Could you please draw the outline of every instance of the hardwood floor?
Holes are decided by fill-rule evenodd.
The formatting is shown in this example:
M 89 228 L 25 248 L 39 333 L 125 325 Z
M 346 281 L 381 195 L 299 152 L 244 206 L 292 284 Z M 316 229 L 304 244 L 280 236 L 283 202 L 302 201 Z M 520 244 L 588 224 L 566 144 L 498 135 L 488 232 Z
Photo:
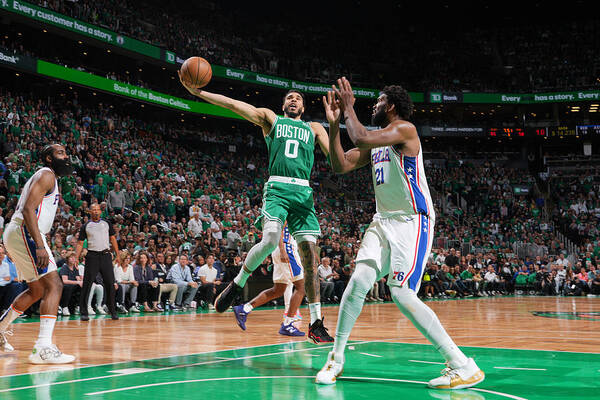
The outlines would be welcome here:
M 221 314 L 211 313 L 158 315 L 152 314 L 121 318 L 118 322 L 107 319 L 93 319 L 87 323 L 74 320 L 57 321 L 54 333 L 55 342 L 64 353 L 77 355 L 76 363 L 71 366 L 35 366 L 27 364 L 27 357 L 38 334 L 39 323 L 19 323 L 13 325 L 14 335 L 8 338 L 17 351 L 10 353 L 0 353 L 0 376 L 155 358 L 281 343 L 303 340 L 281 336 L 278 332 L 283 310 L 257 309 L 248 317 L 247 331 L 242 331 L 237 325 L 231 312 Z M 597 353 L 600 349 L 600 298 L 546 297 L 506 297 L 426 302 L 437 314 L 448 332 L 459 346 L 470 346 Z M 370 303 L 364 307 L 351 336 L 351 340 L 427 343 L 421 334 L 398 310 L 393 303 L 379 304 Z M 325 325 L 334 333 L 338 307 L 324 307 Z M 565 313 L 553 317 L 535 316 L 533 312 Z M 308 310 L 303 308 L 304 321 L 303 330 L 307 330 Z

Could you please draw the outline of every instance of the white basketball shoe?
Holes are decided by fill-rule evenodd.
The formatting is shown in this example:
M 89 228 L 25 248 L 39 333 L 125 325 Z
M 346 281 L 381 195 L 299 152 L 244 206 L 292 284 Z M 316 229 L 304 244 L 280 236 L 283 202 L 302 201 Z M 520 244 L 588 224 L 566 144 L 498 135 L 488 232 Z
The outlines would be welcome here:
M 65 364 L 73 362 L 75 360 L 75 356 L 62 353 L 57 347 L 56 345 L 52 344 L 51 345 L 42 347 L 34 346 L 32 352 L 29 356 L 29 362 L 33 364 Z
M 441 371 L 441 376 L 437 378 L 433 379 L 428 382 L 428 386 L 431 388 L 442 389 L 462 389 L 471 387 L 483 381 L 485 377 L 484 373 L 476 364 L 472 358 L 469 358 L 467 363 L 463 367 L 457 368 L 452 368 L 448 367 Z
M 10 352 L 14 350 L 14 347 L 8 343 L 6 336 L 12 336 L 13 332 L 9 330 L 6 331 L 2 332 L 0 332 L 0 349 L 1 347 L 4 352 Z
M 329 352 L 327 361 L 325 365 L 318 373 L 315 379 L 316 383 L 327 385 L 335 384 L 338 377 L 342 375 L 343 371 L 343 367 L 344 361 L 339 362 L 335 359 L 333 351 Z

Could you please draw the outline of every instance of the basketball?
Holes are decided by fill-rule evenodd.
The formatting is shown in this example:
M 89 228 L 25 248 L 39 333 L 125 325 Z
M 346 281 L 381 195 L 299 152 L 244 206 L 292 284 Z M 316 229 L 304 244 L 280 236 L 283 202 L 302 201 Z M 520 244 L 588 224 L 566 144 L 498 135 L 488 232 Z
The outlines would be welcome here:
M 212 77 L 212 69 L 210 63 L 202 57 L 189 57 L 183 64 L 180 71 L 182 79 L 185 83 L 195 88 L 201 88 L 207 85 L 210 81 Z

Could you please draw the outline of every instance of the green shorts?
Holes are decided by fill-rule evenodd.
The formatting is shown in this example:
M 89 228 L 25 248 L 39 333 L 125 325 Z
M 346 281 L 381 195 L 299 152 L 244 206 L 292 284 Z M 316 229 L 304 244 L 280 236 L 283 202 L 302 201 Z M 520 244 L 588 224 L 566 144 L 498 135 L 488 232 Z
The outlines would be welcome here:
M 260 217 L 256 224 L 259 229 L 264 221 L 278 221 L 283 226 L 286 220 L 291 234 L 313 235 L 319 237 L 321 234 L 320 226 L 316 214 L 314 206 L 313 191 L 309 186 L 305 186 L 288 183 L 276 182 L 268 182 L 264 184 L 263 197 L 263 203 Z

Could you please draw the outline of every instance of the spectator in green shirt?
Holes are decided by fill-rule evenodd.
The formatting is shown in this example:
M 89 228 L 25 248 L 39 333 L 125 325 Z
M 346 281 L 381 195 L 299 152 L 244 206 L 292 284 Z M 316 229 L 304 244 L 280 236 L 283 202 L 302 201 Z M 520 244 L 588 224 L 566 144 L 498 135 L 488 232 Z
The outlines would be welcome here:
M 104 181 L 102 177 L 98 177 L 98 183 L 92 187 L 92 195 L 100 202 L 104 201 L 108 193 L 108 188 Z

